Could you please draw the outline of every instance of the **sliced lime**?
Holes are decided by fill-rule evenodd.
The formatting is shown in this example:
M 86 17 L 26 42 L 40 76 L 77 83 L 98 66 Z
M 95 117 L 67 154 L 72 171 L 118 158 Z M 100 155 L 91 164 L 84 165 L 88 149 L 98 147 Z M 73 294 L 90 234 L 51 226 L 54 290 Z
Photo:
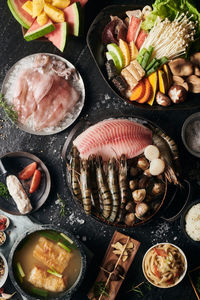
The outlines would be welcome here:
M 121 71 L 120 63 L 116 55 L 114 54 L 116 53 L 110 52 L 106 52 L 106 56 L 107 60 L 113 60 L 118 73 Z
M 125 67 L 125 59 L 123 54 L 122 51 L 119 46 L 113 43 L 110 44 L 109 45 L 108 43 L 107 48 L 109 52 L 113 52 L 117 57 L 119 62 L 120 68 L 121 69 Z

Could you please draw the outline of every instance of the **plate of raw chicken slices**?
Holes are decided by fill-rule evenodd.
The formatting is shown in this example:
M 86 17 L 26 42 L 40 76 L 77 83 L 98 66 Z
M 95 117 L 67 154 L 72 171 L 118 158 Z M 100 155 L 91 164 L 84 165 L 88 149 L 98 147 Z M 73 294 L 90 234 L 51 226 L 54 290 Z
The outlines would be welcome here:
M 79 73 L 71 63 L 62 57 L 52 54 L 44 53 L 40 53 L 24 57 L 11 67 L 4 80 L 2 87 L 2 93 L 4 97 L 4 100 L 16 117 L 15 122 L 19 129 L 35 135 L 48 135 L 57 133 L 62 131 L 71 125 L 78 117 L 84 105 L 85 95 L 85 90 L 83 81 Z

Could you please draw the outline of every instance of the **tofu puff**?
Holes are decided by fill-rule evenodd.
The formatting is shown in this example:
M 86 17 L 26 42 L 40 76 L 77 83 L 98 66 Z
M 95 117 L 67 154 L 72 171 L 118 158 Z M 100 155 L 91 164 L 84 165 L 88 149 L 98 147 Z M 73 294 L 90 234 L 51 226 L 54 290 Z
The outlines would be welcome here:
M 65 269 L 66 269 L 73 254 L 67 252 L 59 246 L 50 241 L 43 237 L 40 237 L 37 244 L 34 249 L 33 252 L 33 257 L 35 258 L 46 266 L 50 268 L 54 268 L 57 272 L 62 274 Z
M 65 290 L 67 285 L 67 278 L 65 277 L 60 278 L 48 273 L 47 272 L 46 270 L 40 267 L 36 266 L 34 266 L 34 267 L 28 275 L 27 281 L 34 285 L 35 287 L 40 288 L 47 290 L 51 292 L 61 292 Z

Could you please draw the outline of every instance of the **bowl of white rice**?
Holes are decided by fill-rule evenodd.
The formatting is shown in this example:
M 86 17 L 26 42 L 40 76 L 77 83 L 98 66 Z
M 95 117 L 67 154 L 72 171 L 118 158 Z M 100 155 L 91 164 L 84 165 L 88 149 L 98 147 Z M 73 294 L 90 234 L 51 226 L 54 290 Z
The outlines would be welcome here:
M 181 224 L 184 231 L 187 237 L 193 242 L 200 245 L 200 200 L 197 200 L 189 205 L 182 216 L 181 220 Z

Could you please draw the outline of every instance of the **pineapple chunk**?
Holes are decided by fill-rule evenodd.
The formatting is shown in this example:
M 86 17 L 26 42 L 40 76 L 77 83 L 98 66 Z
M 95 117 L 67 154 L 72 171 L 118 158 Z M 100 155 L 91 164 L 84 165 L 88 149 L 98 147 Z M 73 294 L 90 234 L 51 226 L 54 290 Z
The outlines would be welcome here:
M 71 0 L 52 0 L 52 5 L 58 8 L 63 9 L 67 7 L 68 5 L 69 7 L 70 1 Z
M 44 0 L 44 2 L 49 3 L 51 4 L 52 2 L 52 0 Z
M 38 16 L 42 13 L 44 6 L 44 1 L 42 0 L 34 0 L 32 1 L 33 7 L 33 15 L 32 13 L 33 18 L 37 17 Z
M 64 12 L 50 4 L 46 3 L 44 5 L 44 10 L 51 20 L 57 23 L 60 23 L 65 21 Z
M 43 11 L 37 18 L 37 23 L 41 26 L 45 25 L 48 21 L 48 17 L 46 13 Z
M 32 16 L 33 10 L 33 5 L 32 1 L 26 1 L 22 7 L 26 12 Z

